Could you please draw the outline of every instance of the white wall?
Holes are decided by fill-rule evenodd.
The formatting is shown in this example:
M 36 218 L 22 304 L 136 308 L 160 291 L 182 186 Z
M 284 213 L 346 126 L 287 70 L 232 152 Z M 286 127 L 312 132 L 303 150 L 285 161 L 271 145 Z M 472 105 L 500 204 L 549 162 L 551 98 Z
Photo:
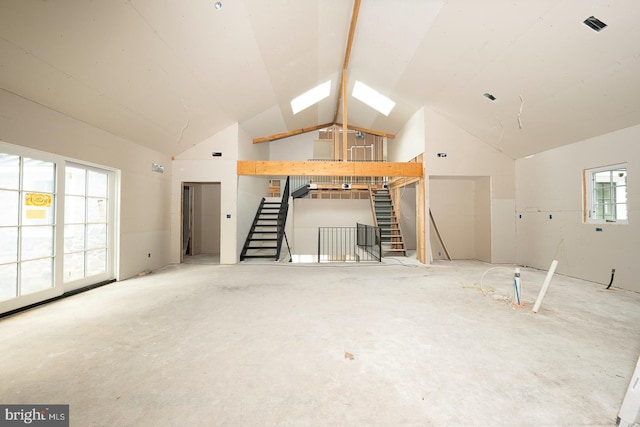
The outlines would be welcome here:
M 476 259 L 475 200 L 475 182 L 471 179 L 464 179 L 432 177 L 429 181 L 429 188 L 430 204 L 435 222 L 446 247 L 452 259 Z M 444 258 L 436 252 L 432 256 L 436 258 Z M 432 244 L 438 237 L 431 234 Z
M 435 177 L 464 178 L 473 180 L 478 184 L 478 179 L 484 180 L 479 184 L 483 194 L 490 194 L 489 201 L 474 198 L 474 210 L 478 212 L 478 217 L 474 217 L 474 228 L 479 227 L 473 236 L 480 237 L 479 247 L 473 249 L 476 258 L 497 263 L 508 263 L 515 262 L 515 161 L 462 129 L 432 109 L 424 107 L 415 114 L 388 145 L 388 161 L 407 161 L 424 152 L 425 180 Z M 425 185 L 426 213 L 431 205 L 429 185 Z M 434 231 L 429 227 L 425 227 L 426 239 L 429 245 L 433 240 L 430 235 Z M 437 153 L 446 153 L 447 157 L 438 157 Z M 485 243 L 488 238 L 491 242 L 489 248 Z M 431 254 L 431 249 L 427 247 L 427 253 Z M 438 248 L 434 248 L 437 255 Z
M 373 219 L 370 200 L 350 199 L 295 199 L 293 203 L 294 215 L 289 219 L 293 219 L 293 233 L 292 252 L 297 255 L 317 255 L 318 233 L 318 227 L 355 227 L 357 222 L 373 226 Z
M 406 162 L 425 152 L 425 109 L 424 107 L 419 110 L 408 120 L 400 131 L 396 134 L 396 138 L 387 141 L 387 160 L 390 162 Z
M 201 142 L 176 156 L 173 162 L 173 173 L 171 191 L 171 225 L 170 262 L 175 263 L 180 263 L 181 235 L 181 204 L 182 184 L 186 182 L 215 182 L 220 183 L 221 204 L 220 209 L 221 219 L 220 242 L 220 264 L 233 264 L 238 261 L 237 220 L 238 206 L 238 182 L 236 172 L 236 168 L 238 157 L 238 125 L 235 124 Z M 211 157 L 214 151 L 223 153 L 222 157 Z
M 516 163 L 516 200 L 517 214 L 523 217 L 517 220 L 517 262 L 546 270 L 554 257 L 559 261 L 558 272 L 564 274 L 608 285 L 612 268 L 616 269 L 614 286 L 640 291 L 640 264 L 637 259 L 640 252 L 640 144 L 640 126 L 635 126 L 538 154 L 529 159 L 519 159 Z M 611 224 L 597 225 L 604 231 L 596 232 L 596 225 L 583 223 L 582 209 L 583 199 L 583 169 L 625 162 L 628 168 L 628 196 L 629 220 L 627 225 Z
M 196 184 L 193 186 L 195 191 L 194 210 L 194 255 L 201 254 L 220 254 L 220 223 L 221 219 L 220 208 L 220 184 L 215 183 L 213 184 Z
M 0 90 L 0 139 L 6 142 L 116 169 L 121 170 L 121 185 L 119 263 L 118 280 L 125 279 L 145 270 L 153 270 L 169 263 L 170 218 L 169 214 L 172 165 L 168 156 L 119 137 L 2 90 Z M 152 163 L 160 163 L 165 169 L 163 174 L 150 171 Z M 148 252 L 152 254 L 151 258 L 147 257 Z
M 413 184 L 404 187 L 399 191 L 400 195 L 400 225 L 403 235 L 406 250 L 416 250 L 416 189 L 417 185 Z
M 313 152 L 314 142 L 318 136 L 318 131 L 313 131 L 273 141 L 269 143 L 263 143 L 263 145 L 268 146 L 270 150 L 268 160 L 305 161 L 314 158 Z
M 428 176 L 444 176 L 489 177 L 491 188 L 491 263 L 515 263 L 515 161 L 457 126 L 441 115 L 428 108 L 425 112 L 425 170 Z M 446 153 L 448 157 L 438 157 L 437 153 Z

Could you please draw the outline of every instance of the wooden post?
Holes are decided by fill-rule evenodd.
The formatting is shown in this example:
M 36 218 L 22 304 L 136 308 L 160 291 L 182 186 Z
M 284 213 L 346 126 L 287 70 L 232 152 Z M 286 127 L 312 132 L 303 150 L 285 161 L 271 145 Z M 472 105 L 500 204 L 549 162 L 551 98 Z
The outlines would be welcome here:
M 416 232 L 417 236 L 416 247 L 416 256 L 417 260 L 424 264 L 428 264 L 426 245 L 426 222 L 425 211 L 426 207 L 425 184 L 425 177 L 423 176 L 419 178 L 416 191 Z
M 343 68 L 342 82 L 342 86 L 343 112 L 343 161 L 347 161 L 347 143 L 348 139 L 347 128 L 347 95 L 346 91 L 347 81 L 347 70 Z

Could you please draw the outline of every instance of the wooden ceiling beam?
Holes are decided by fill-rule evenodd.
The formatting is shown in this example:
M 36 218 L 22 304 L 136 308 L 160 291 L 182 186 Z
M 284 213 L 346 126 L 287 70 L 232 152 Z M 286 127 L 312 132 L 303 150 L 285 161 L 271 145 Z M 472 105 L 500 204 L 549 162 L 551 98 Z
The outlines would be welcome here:
M 342 70 L 344 71 L 348 68 L 355 32 L 359 11 L 361 0 L 355 0 L 352 15 L 345 54 Z M 346 82 L 342 82 L 342 76 L 338 86 L 339 89 L 333 121 L 336 122 L 338 118 L 338 114 L 342 97 L 342 86 L 347 84 Z
M 378 131 L 364 128 L 348 124 L 347 129 L 359 131 L 370 134 L 388 138 L 391 139 L 395 139 L 395 134 Z M 333 124 L 338 127 L 342 127 L 344 126 L 340 123 L 335 123 Z
M 328 127 L 333 126 L 333 123 L 327 123 L 325 124 L 318 125 L 311 127 L 303 128 L 281 133 L 276 134 L 264 137 L 254 138 L 253 141 L 254 144 L 272 141 L 285 138 L 292 136 L 310 132 Z

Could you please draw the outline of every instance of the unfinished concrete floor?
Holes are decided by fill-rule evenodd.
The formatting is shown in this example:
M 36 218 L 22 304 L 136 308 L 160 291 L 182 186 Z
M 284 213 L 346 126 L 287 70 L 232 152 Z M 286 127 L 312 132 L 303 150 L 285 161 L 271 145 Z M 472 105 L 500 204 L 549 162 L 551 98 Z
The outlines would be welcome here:
M 474 426 L 546 426 L 613 425 L 640 351 L 640 294 L 556 275 L 538 314 L 530 312 L 546 272 L 522 269 L 525 308 L 515 308 L 497 295 L 512 295 L 512 272 L 498 268 L 485 274 L 482 287 L 496 291 L 484 296 L 478 286 L 482 273 L 492 266 L 478 262 L 442 262 L 430 267 L 400 264 L 396 259 L 377 265 L 307 265 L 285 264 L 197 265 L 170 266 L 146 276 L 115 283 L 0 320 L 0 403 L 70 403 L 71 426 Z

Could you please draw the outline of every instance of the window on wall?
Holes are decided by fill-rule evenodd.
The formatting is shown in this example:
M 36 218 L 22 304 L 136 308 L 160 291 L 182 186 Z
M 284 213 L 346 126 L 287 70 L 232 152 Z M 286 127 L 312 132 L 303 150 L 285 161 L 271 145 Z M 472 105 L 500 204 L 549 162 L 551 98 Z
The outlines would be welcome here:
M 584 219 L 585 223 L 618 223 L 625 224 L 628 222 L 627 209 L 627 169 L 626 164 L 619 164 L 610 166 L 584 170 L 585 190 L 585 200 Z
M 65 174 L 65 214 L 64 237 L 64 279 L 65 283 L 105 273 L 108 269 L 108 244 L 109 180 L 108 172 L 75 165 L 66 167 Z
M 0 153 L 0 233 L 0 301 L 23 296 L 54 287 L 54 253 L 56 186 L 56 168 L 54 163 L 5 153 Z

